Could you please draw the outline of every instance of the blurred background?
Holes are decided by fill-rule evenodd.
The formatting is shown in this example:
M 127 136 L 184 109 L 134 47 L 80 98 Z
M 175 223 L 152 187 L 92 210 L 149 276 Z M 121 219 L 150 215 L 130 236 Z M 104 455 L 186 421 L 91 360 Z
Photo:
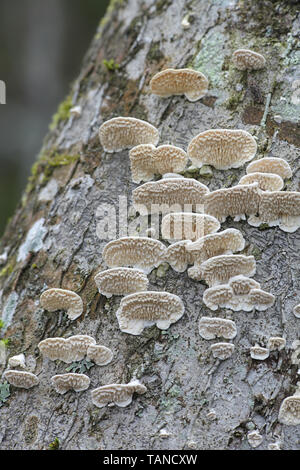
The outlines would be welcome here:
M 0 238 L 4 230 L 8 218 L 12 215 L 25 187 L 30 168 L 36 159 L 49 126 L 52 116 L 56 111 L 58 105 L 68 93 L 70 82 L 77 77 L 83 57 L 110 0 L 0 0 L 0 79 L 6 83 L 6 105 L 0 104 Z

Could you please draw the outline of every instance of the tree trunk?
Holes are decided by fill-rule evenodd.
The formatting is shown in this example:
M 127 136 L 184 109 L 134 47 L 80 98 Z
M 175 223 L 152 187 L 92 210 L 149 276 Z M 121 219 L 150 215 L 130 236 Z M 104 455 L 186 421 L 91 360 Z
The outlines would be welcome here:
M 248 241 L 244 254 L 253 254 L 257 261 L 256 279 L 263 288 L 276 296 L 276 304 L 265 312 L 238 313 L 220 309 L 215 316 L 201 301 L 206 286 L 170 269 L 156 269 L 149 275 L 151 290 L 164 290 L 179 295 L 185 303 L 185 315 L 165 332 L 153 325 L 137 337 L 120 332 L 115 314 L 121 297 L 108 299 L 98 294 L 94 279 L 95 274 L 105 267 L 101 254 L 107 240 L 100 239 L 107 219 L 100 214 L 104 203 L 119 208 L 119 196 L 127 196 L 129 205 L 133 188 L 127 151 L 111 154 L 104 153 L 98 138 L 98 127 L 106 120 L 116 116 L 131 116 L 149 121 L 159 129 L 161 143 L 172 143 L 185 149 L 193 136 L 209 128 L 243 128 L 258 138 L 258 156 L 282 157 L 289 162 L 293 170 L 293 178 L 287 182 L 287 190 L 299 191 L 299 71 L 299 18 L 295 1 L 185 0 L 113 0 L 101 23 L 68 98 L 59 108 L 31 176 L 22 200 L 7 228 L 1 243 L 0 296 L 5 338 L 9 338 L 5 369 L 8 357 L 24 352 L 28 370 L 39 376 L 40 385 L 27 391 L 11 387 L 10 396 L 0 409 L 0 437 L 2 449 L 47 449 L 57 436 L 61 449 L 249 449 L 247 433 L 256 428 L 264 438 L 259 449 L 267 449 L 270 443 L 280 441 L 283 449 L 299 449 L 300 427 L 283 426 L 278 421 L 278 410 L 283 399 L 294 393 L 298 366 L 291 363 L 292 343 L 297 339 L 298 319 L 293 316 L 292 307 L 300 302 L 300 231 L 290 234 L 273 227 L 262 231 L 243 222 L 228 221 L 221 227 L 237 227 Z M 114 361 L 106 367 L 92 367 L 87 373 L 92 380 L 89 391 L 59 395 L 50 387 L 50 377 L 65 371 L 66 364 L 44 360 L 36 347 L 43 338 L 68 335 L 90 334 L 114 351 Z M 163 99 L 149 93 L 149 82 L 154 73 L 168 66 L 177 68 L 190 66 L 205 73 L 211 82 L 208 95 L 192 104 L 182 96 Z M 201 338 L 198 331 L 198 322 L 202 315 L 233 318 L 238 328 L 234 356 L 224 361 L 215 360 L 209 350 L 210 343 Z M 90 391 L 100 385 L 129 382 L 135 376 L 147 386 L 147 394 L 135 397 L 130 406 L 97 408 L 91 402 Z M 72 323 L 65 315 L 45 312 L 39 305 L 39 296 L 46 287 L 59 287 L 76 291 L 84 300 L 84 314 Z M 234 50 L 241 47 L 254 49 L 266 56 L 267 68 L 257 72 L 240 72 L 232 66 L 231 56 Z M 212 190 L 236 184 L 245 172 L 244 168 L 223 171 L 213 170 L 211 177 L 188 172 Z M 256 342 L 265 346 L 270 336 L 286 336 L 287 346 L 264 361 L 251 360 L 249 350 Z M 70 116 L 70 105 L 81 105 L 83 114 L 78 118 Z M 129 218 L 133 226 L 138 223 L 129 210 Z M 191 24 L 186 29 L 180 24 L 184 18 Z

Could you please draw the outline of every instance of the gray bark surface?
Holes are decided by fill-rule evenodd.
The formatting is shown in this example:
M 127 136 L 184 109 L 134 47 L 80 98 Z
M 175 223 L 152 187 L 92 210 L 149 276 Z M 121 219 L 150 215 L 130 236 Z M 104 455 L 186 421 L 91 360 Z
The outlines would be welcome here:
M 298 39 L 300 22 L 296 2 L 217 0 L 179 0 L 174 1 L 130 0 L 113 2 L 100 26 L 83 63 L 82 70 L 71 91 L 73 104 L 82 105 L 82 117 L 58 118 L 58 124 L 47 137 L 23 198 L 7 228 L 1 243 L 0 289 L 2 318 L 6 321 L 5 337 L 10 339 L 7 357 L 24 352 L 29 370 L 40 376 L 40 385 L 28 391 L 11 388 L 10 398 L 0 409 L 0 449 L 47 449 L 57 436 L 61 449 L 250 449 L 246 433 L 257 428 L 264 439 L 258 449 L 267 449 L 270 443 L 280 441 L 282 449 L 299 449 L 300 427 L 283 426 L 278 421 L 278 411 L 283 398 L 293 394 L 298 378 L 296 365 L 291 363 L 292 343 L 299 338 L 299 320 L 293 316 L 292 309 L 300 300 L 300 231 L 291 234 L 283 232 L 277 227 L 262 230 L 228 219 L 222 228 L 235 227 L 242 232 L 247 242 L 244 254 L 253 254 L 257 261 L 256 279 L 263 288 L 276 296 L 276 304 L 265 312 L 235 312 L 219 309 L 216 314 L 205 307 L 202 298 L 206 286 L 172 270 L 154 270 L 149 277 L 152 290 L 164 290 L 179 295 L 185 303 L 185 315 L 165 333 L 152 326 L 136 337 L 120 332 L 115 314 L 121 298 L 107 299 L 97 293 L 93 275 L 105 267 L 101 254 L 106 241 L 96 235 L 104 223 L 97 211 L 100 204 L 119 205 L 119 196 L 128 196 L 130 204 L 132 191 L 136 186 L 131 181 L 128 151 L 105 155 L 98 139 L 98 126 L 111 117 L 127 115 L 147 120 L 160 130 L 160 143 L 172 143 L 186 149 L 193 135 L 211 128 L 244 128 L 258 138 L 258 157 L 269 156 L 285 158 L 293 168 L 293 177 L 287 184 L 287 190 L 299 191 L 300 132 L 299 127 L 300 50 Z M 91 379 L 91 388 L 85 392 L 59 395 L 50 387 L 50 377 L 65 371 L 67 365 L 43 359 L 36 345 L 43 339 L 52 336 L 68 336 L 79 333 L 93 335 L 98 342 L 114 350 L 114 361 L 106 367 L 92 367 L 87 373 Z M 167 66 L 178 67 L 191 66 L 207 75 L 210 82 L 209 94 L 197 103 L 190 103 L 183 96 L 161 99 L 149 93 L 149 82 L 154 73 Z M 201 338 L 198 332 L 198 322 L 202 315 L 224 317 L 235 321 L 238 329 L 233 357 L 221 362 L 214 359 L 209 350 L 210 343 Z M 98 386 L 111 383 L 126 383 L 136 376 L 147 386 L 147 394 L 135 397 L 128 408 L 108 407 L 99 410 L 91 403 L 90 390 Z M 46 312 L 39 306 L 39 295 L 47 286 L 75 290 L 84 300 L 84 315 L 71 323 L 65 315 Z M 250 48 L 262 53 L 268 61 L 264 70 L 247 74 L 234 69 L 230 57 L 238 47 Z M 270 336 L 285 336 L 287 348 L 263 361 L 250 360 L 249 348 L 257 342 L 264 346 Z M 224 171 L 213 170 L 211 179 L 192 174 L 212 190 L 236 184 L 245 172 L 244 168 Z M 113 58 L 119 68 L 110 72 L 102 63 Z M 181 22 L 188 14 L 191 28 L 183 30 Z M 213 409 L 217 417 L 214 421 L 207 416 Z M 161 430 L 169 435 L 162 439 Z

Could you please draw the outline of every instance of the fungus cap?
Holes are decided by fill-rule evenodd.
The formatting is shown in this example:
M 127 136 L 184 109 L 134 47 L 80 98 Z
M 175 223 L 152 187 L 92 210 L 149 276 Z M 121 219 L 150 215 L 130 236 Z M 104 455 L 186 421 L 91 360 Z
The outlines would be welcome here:
M 109 153 L 118 152 L 128 148 L 131 148 L 141 144 L 150 144 L 157 145 L 159 138 L 159 134 L 157 129 L 152 125 L 145 121 L 130 117 L 116 117 L 105 122 L 100 126 L 99 135 L 100 140 L 105 152 Z
M 265 311 L 265 310 L 273 305 L 275 301 L 275 298 L 273 294 L 264 291 L 260 289 L 251 289 L 250 293 L 249 294 L 249 303 L 253 304 L 254 305 L 256 310 L 261 311 Z
M 232 59 L 235 66 L 237 68 L 240 70 L 256 70 L 261 69 L 265 67 L 266 61 L 263 55 L 248 49 L 237 49 L 233 54 Z
M 117 267 L 98 273 L 94 278 L 96 284 L 99 292 L 101 294 L 108 298 L 112 297 L 114 295 L 125 295 L 136 292 L 141 291 L 147 290 L 148 286 L 148 279 L 144 272 L 137 269 L 131 268 Z
M 290 426 L 296 426 L 300 424 L 300 396 L 298 390 L 294 395 L 289 397 L 285 398 L 281 404 L 278 418 L 281 423 Z
M 256 271 L 256 264 L 254 256 L 234 255 L 221 255 L 210 258 L 201 264 L 200 266 L 196 265 L 188 270 L 188 276 L 195 280 L 205 280 L 210 287 L 219 284 L 227 284 L 231 278 L 241 274 L 245 276 L 250 277 L 254 275 Z
M 176 295 L 166 292 L 149 291 L 128 295 L 121 300 L 120 306 L 116 313 L 120 328 L 123 332 L 135 335 L 141 334 L 144 328 L 151 325 L 156 324 L 157 327 L 164 330 L 169 328 L 171 324 L 176 322 L 184 315 L 184 305 L 181 299 Z
M 161 71 L 154 75 L 150 82 L 150 86 L 151 92 L 161 97 L 168 97 L 172 95 L 180 95 L 184 94 L 189 101 L 193 102 L 198 100 L 204 96 L 207 92 L 209 83 L 207 77 L 202 73 L 189 68 L 181 69 L 174 69 L 170 68 Z
M 26 371 L 12 370 L 8 370 L 4 372 L 3 376 L 9 383 L 15 387 L 20 388 L 29 389 L 39 384 L 39 378 L 34 374 Z
M 248 432 L 247 437 L 249 444 L 252 448 L 256 448 L 257 447 L 262 443 L 263 439 L 263 438 L 257 429 L 252 431 Z
M 112 361 L 113 357 L 113 355 L 112 351 L 108 348 L 104 346 L 100 345 L 90 345 L 87 350 L 87 358 L 91 360 L 96 364 L 99 366 L 104 366 L 108 364 Z
M 25 356 L 22 352 L 21 354 L 17 355 L 14 356 L 9 358 L 8 363 L 9 367 L 13 368 L 17 367 L 26 368 L 26 363 Z
M 241 167 L 244 163 L 253 159 L 257 150 L 257 144 L 253 136 L 246 131 L 239 129 L 212 129 L 203 132 L 194 137 L 188 145 L 187 153 L 192 162 L 196 167 L 200 167 L 205 164 L 211 165 L 217 169 L 222 170 Z
M 265 157 L 254 161 L 249 164 L 246 169 L 247 174 L 255 173 L 259 172 L 260 173 L 265 173 L 276 174 L 283 179 L 290 178 L 292 177 L 292 171 L 290 166 L 287 161 L 280 158 L 270 157 Z
M 257 182 L 261 190 L 266 191 L 279 191 L 283 188 L 284 184 L 283 180 L 280 176 L 276 174 L 268 173 L 253 172 L 246 175 L 241 178 L 238 184 L 240 185 L 251 184 Z
M 201 207 L 204 201 L 204 196 L 209 193 L 208 187 L 196 180 L 191 178 L 169 178 L 167 179 L 162 179 L 158 181 L 145 183 L 137 188 L 133 190 L 133 204 L 136 210 L 140 212 L 141 215 L 146 215 L 158 213 L 168 213 L 175 210 L 171 208 L 176 206 L 176 212 L 183 211 L 187 204 L 193 210 L 197 210 L 197 212 L 201 212 Z
M 172 213 L 168 214 L 163 217 L 161 226 L 162 238 L 169 240 L 189 240 L 194 241 L 209 234 L 213 233 L 219 230 L 220 224 L 218 220 L 212 216 L 205 214 L 200 214 L 184 212 L 180 212 L 176 213 Z
M 268 358 L 269 356 L 269 350 L 268 348 L 264 348 L 258 345 L 258 344 L 254 344 L 256 345 L 250 348 L 250 355 L 252 359 L 259 360 L 264 360 Z
M 43 292 L 40 297 L 40 303 L 43 308 L 51 312 L 58 310 L 67 310 L 67 315 L 71 320 L 75 320 L 77 318 L 82 314 L 83 310 L 83 303 L 81 297 L 77 294 L 75 292 L 58 288 L 52 288 Z
M 82 360 L 85 356 L 87 352 L 89 346 L 96 343 L 95 339 L 87 335 L 76 335 L 70 337 L 66 339 L 61 337 L 47 338 L 39 343 L 38 347 L 43 355 L 51 360 L 60 360 L 66 363 L 70 363 Z
M 220 222 L 224 222 L 229 215 L 236 220 L 245 219 L 245 215 L 254 215 L 259 211 L 260 196 L 262 192 L 259 188 L 258 183 L 254 183 L 246 185 L 237 185 L 232 187 L 216 190 L 204 196 L 204 211 L 209 214 L 217 218 Z
M 242 275 L 238 275 L 230 279 L 229 284 L 229 285 L 232 289 L 235 295 L 242 295 L 249 294 L 252 289 L 260 289 L 260 283 L 251 278 L 246 277 Z
M 146 273 L 150 272 L 153 268 L 159 266 L 164 260 L 166 249 L 165 245 L 158 240 L 152 239 L 148 237 L 124 237 L 110 242 L 105 246 L 102 255 L 104 260 L 109 267 L 132 266 L 145 272 Z
M 165 260 L 172 268 L 174 271 L 182 273 L 187 269 L 188 265 L 193 263 L 191 257 L 186 249 L 186 248 L 190 242 L 187 240 L 183 240 L 178 242 L 171 244 L 167 249 Z
M 279 337 L 270 337 L 268 341 L 268 349 L 271 351 L 277 350 L 279 351 L 285 348 L 286 344 L 286 342 L 285 338 Z
M 91 391 L 93 404 L 99 408 L 101 408 L 109 404 L 109 403 L 113 403 L 120 407 L 125 407 L 129 405 L 132 401 L 132 397 L 134 393 L 143 394 L 148 390 L 143 384 L 136 380 L 126 384 L 113 384 L 105 385 Z
M 188 244 L 186 248 L 192 259 L 195 263 L 200 264 L 210 258 L 221 255 L 230 254 L 243 250 L 245 246 L 245 241 L 240 231 L 234 228 L 230 228 L 218 233 L 209 234 L 199 239 L 193 243 Z
M 214 357 L 219 359 L 221 360 L 225 360 L 229 358 L 233 354 L 235 347 L 233 343 L 219 342 L 221 343 L 216 343 L 210 346 L 210 348 Z
M 199 322 L 199 332 L 201 337 L 207 340 L 215 339 L 217 337 L 222 337 L 226 339 L 232 339 L 236 337 L 237 331 L 235 323 L 231 320 L 215 317 L 210 317 L 202 316 Z
M 300 318 L 300 304 L 296 305 L 293 309 L 293 312 L 295 316 L 295 317 Z
M 153 144 L 142 144 L 130 150 L 129 154 L 131 166 L 132 180 L 137 184 L 143 181 L 150 181 L 157 174 L 161 175 L 168 174 L 175 174 L 184 170 L 187 162 L 187 155 L 185 151 L 178 147 L 171 145 L 162 145 L 156 148 Z
M 83 374 L 69 373 L 67 374 L 62 374 L 56 375 L 51 378 L 51 383 L 57 393 L 61 394 L 65 394 L 68 390 L 73 390 L 77 392 L 83 391 L 89 389 L 90 381 L 89 377 Z

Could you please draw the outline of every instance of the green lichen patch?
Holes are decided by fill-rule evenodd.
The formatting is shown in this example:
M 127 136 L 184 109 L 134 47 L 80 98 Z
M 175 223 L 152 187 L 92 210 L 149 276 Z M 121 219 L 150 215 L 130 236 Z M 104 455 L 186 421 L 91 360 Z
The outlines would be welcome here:
M 223 69 L 224 53 L 224 35 L 219 32 L 213 32 L 203 39 L 203 40 L 200 44 L 200 50 L 194 58 L 191 65 L 196 70 L 201 72 L 205 74 L 209 80 L 211 86 L 219 88 L 223 87 L 225 81 Z
M 4 383 L 0 384 L 0 407 L 2 407 L 8 399 L 10 395 L 10 387 L 9 383 L 5 381 Z
M 67 368 L 66 369 L 67 372 L 83 374 L 87 371 L 91 369 L 95 364 L 94 362 L 90 361 L 87 359 L 83 359 L 82 361 L 74 362 Z
M 113 60 L 115 59 L 108 59 L 110 60 L 104 59 L 102 62 L 102 63 L 107 70 L 111 72 L 113 72 L 119 69 L 120 67 L 120 65 Z
M 52 120 L 52 121 L 49 127 L 50 131 L 52 131 L 56 129 L 60 123 L 69 119 L 70 115 L 70 111 L 73 106 L 72 99 L 71 95 L 68 95 L 66 99 L 59 105 L 57 112 L 53 115 Z

